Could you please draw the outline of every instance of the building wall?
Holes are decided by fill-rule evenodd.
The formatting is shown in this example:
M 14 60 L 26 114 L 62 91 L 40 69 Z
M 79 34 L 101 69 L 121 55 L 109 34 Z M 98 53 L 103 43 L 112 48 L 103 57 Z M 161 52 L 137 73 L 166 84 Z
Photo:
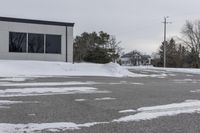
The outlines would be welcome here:
M 67 44 L 68 42 L 67 49 L 67 62 L 73 62 L 73 27 L 67 27 Z
M 6 22 L 0 21 L 0 59 L 11 60 L 33 60 L 52 61 L 65 61 L 72 62 L 73 60 L 73 27 L 68 27 L 67 30 L 65 26 L 56 26 L 50 25 L 34 24 L 22 23 L 10 22 Z M 36 53 L 17 53 L 9 52 L 9 32 L 21 32 L 30 33 L 49 34 L 55 34 L 60 35 L 62 36 L 61 41 L 61 54 L 50 54 L 44 53 L 46 54 Z M 66 49 L 66 42 L 68 43 L 67 47 Z M 67 41 L 66 38 L 66 31 L 67 33 Z M 66 50 L 67 48 L 67 53 L 66 54 Z M 66 56 L 67 54 L 67 58 L 66 60 Z

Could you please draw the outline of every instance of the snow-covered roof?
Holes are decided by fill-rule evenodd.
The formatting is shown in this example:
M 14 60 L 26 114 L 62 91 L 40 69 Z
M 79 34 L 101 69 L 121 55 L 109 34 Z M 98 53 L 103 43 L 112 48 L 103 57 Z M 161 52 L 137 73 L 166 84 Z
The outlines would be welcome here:
M 130 58 L 136 56 L 140 56 L 142 58 L 152 58 L 148 55 L 143 55 L 139 52 L 134 50 L 135 51 L 128 52 L 130 53 L 125 54 L 122 56 L 120 57 L 123 58 Z

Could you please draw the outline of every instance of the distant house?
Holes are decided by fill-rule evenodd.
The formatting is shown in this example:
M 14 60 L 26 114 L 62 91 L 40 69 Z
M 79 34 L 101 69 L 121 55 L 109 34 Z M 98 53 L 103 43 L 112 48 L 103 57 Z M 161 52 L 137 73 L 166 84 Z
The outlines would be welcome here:
M 0 17 L 0 59 L 11 60 L 35 60 L 50 61 L 54 61 L 73 62 L 73 29 L 74 23 L 59 22 L 53 21 L 36 20 L 28 19 L 12 18 L 4 17 Z
M 148 55 L 142 55 L 140 52 L 136 51 L 132 51 L 128 53 L 123 55 L 122 57 L 121 55 L 121 64 L 124 66 L 135 66 L 146 65 L 150 65 L 151 63 L 151 57 Z

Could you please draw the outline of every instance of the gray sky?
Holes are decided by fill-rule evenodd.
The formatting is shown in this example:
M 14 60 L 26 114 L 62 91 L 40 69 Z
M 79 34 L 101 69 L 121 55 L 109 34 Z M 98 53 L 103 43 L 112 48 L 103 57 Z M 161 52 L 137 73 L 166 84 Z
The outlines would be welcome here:
M 78 35 L 85 31 L 87 32 L 98 31 L 102 30 L 110 34 L 115 35 L 118 41 L 122 41 L 121 45 L 126 51 L 130 51 L 134 49 L 137 49 L 149 54 L 157 50 L 159 46 L 163 39 L 163 26 L 162 22 L 164 16 L 170 16 L 169 21 L 174 22 L 168 26 L 168 37 L 174 36 L 179 34 L 183 25 L 185 22 L 185 20 L 194 20 L 199 19 L 200 9 L 200 0 L 0 0 L 0 16 L 26 18 L 58 21 L 75 22 L 75 30 L 74 34 Z

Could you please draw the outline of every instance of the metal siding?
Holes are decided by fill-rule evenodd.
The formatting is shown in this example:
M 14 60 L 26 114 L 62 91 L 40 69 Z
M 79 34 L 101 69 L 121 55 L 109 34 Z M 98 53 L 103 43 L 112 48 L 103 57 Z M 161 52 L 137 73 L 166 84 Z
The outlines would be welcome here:
M 66 41 L 69 39 L 72 40 L 70 39 L 74 37 L 68 37 L 67 34 L 71 35 L 73 35 L 73 33 L 69 33 L 74 31 L 72 30 L 66 32 L 66 26 L 45 25 L 35 24 L 15 23 L 16 22 L 4 22 L 0 21 L 0 59 L 11 60 L 32 60 L 51 61 L 66 61 L 66 55 L 68 56 L 66 49 L 69 51 L 73 51 L 74 50 L 69 50 L 70 47 L 65 43 L 70 43 L 74 41 Z M 55 34 L 62 35 L 61 42 L 61 54 L 48 54 L 28 53 L 10 53 L 9 50 L 9 32 L 13 32 L 11 31 L 16 32 L 34 33 L 49 34 Z M 70 62 L 72 59 L 70 57 L 67 57 L 69 60 Z M 70 27 L 70 28 L 74 29 L 71 27 Z M 74 44 L 69 44 L 72 45 Z

